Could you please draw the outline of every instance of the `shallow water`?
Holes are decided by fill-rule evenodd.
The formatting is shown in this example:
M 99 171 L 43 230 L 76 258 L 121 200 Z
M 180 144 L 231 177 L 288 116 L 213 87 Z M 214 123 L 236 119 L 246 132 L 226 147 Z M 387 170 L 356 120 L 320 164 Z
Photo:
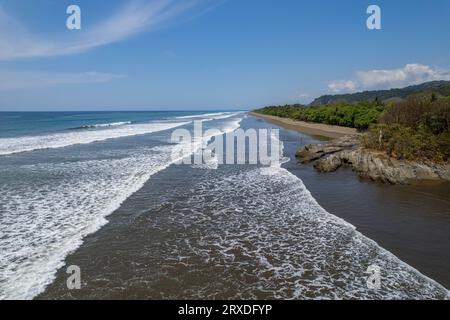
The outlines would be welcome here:
M 57 149 L 40 150 L 0 158 L 2 171 L 9 174 L 8 183 L 3 184 L 0 212 L 4 228 L 1 245 L 6 254 L 0 261 L 0 294 L 6 298 L 94 299 L 195 298 L 206 299 L 257 298 L 295 299 L 446 298 L 448 291 L 364 236 L 350 224 L 323 209 L 318 195 L 329 190 L 313 183 L 313 171 L 295 171 L 292 161 L 283 166 L 289 169 L 251 165 L 171 165 L 167 153 L 175 146 L 167 142 L 170 130 Z M 227 131 L 240 126 L 244 128 L 268 128 L 268 124 L 243 115 L 233 115 L 227 118 L 210 120 L 206 125 Z M 281 139 L 284 143 L 286 157 L 300 143 L 309 143 L 313 138 L 282 130 Z M 66 269 L 70 264 L 81 267 L 82 290 L 68 290 Z M 368 289 L 366 271 L 371 264 L 381 267 L 381 289 Z M 359 182 L 353 179 L 356 190 Z M 173 121 L 187 121 L 184 117 Z M 309 187 L 319 202 L 310 194 Z M 355 205 L 354 213 L 361 209 Z

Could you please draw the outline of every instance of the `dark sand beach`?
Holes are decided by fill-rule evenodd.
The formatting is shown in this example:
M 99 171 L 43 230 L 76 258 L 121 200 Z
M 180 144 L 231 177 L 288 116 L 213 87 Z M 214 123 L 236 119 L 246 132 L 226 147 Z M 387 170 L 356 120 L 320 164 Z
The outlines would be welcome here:
M 348 135 L 354 135 L 358 134 L 356 129 L 338 126 L 316 123 L 310 123 L 302 121 L 298 121 L 287 118 L 283 118 L 269 115 L 265 115 L 251 112 L 250 115 L 257 117 L 262 118 L 270 123 L 278 125 L 286 129 L 297 131 L 310 135 L 324 137 L 332 139 L 342 137 Z

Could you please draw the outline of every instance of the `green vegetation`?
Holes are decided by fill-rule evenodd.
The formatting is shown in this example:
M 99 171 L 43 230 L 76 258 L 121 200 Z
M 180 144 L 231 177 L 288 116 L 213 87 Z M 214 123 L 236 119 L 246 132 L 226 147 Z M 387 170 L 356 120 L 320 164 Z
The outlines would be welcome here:
M 412 97 L 403 102 L 396 104 L 388 108 L 381 117 L 378 124 L 373 125 L 367 133 L 363 136 L 362 141 L 363 145 L 367 148 L 383 151 L 390 156 L 400 159 L 414 160 L 415 159 L 425 159 L 432 160 L 436 162 L 448 162 L 450 158 L 450 98 L 446 98 L 436 99 L 435 97 L 423 96 Z
M 350 127 L 367 132 L 361 137 L 362 144 L 365 148 L 381 151 L 394 158 L 410 160 L 431 160 L 435 162 L 450 162 L 450 82 L 440 81 L 402 89 L 393 90 L 415 93 L 405 98 L 384 101 L 376 96 L 370 101 L 349 103 L 333 98 L 334 103 L 326 105 L 310 107 L 299 105 L 271 106 L 254 111 L 266 115 L 271 115 L 303 121 Z M 375 92 L 367 92 L 362 95 L 373 97 Z M 417 93 L 418 88 L 426 89 L 425 91 Z M 439 88 L 435 92 L 429 88 Z
M 315 106 L 333 104 L 339 101 L 345 101 L 348 103 L 354 103 L 362 101 L 373 101 L 377 99 L 382 102 L 397 101 L 405 99 L 413 95 L 427 93 L 435 93 L 438 97 L 443 96 L 450 96 L 450 81 L 433 81 L 418 85 L 410 86 L 405 88 L 397 89 L 370 91 L 360 92 L 351 94 L 333 95 L 324 95 L 314 100 L 311 105 Z
M 317 107 L 306 107 L 298 105 L 292 106 L 288 105 L 279 107 L 275 106 L 268 107 L 254 111 L 262 114 L 271 115 L 303 121 L 329 124 L 356 128 L 360 130 L 367 130 L 370 124 L 375 123 L 384 110 L 383 106 L 377 103 L 372 103 L 362 102 L 353 105 L 347 104 L 339 104 Z

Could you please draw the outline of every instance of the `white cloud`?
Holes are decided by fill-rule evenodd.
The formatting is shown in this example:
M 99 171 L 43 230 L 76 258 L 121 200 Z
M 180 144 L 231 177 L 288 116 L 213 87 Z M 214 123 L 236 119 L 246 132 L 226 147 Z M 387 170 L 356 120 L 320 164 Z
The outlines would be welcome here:
M 106 20 L 90 28 L 84 28 L 79 31 L 73 31 L 73 36 L 60 39 L 46 39 L 27 30 L 25 26 L 11 17 L 0 8 L 0 60 L 11 60 L 21 58 L 41 57 L 82 53 L 94 48 L 124 40 L 143 31 L 150 31 L 161 27 L 177 18 L 182 14 L 187 12 L 207 0 L 185 0 L 181 1 L 167 0 L 127 0 L 126 5 Z
M 112 81 L 123 76 L 111 74 L 94 72 L 76 73 L 58 73 L 38 72 L 20 71 L 22 72 L 12 71 L 0 71 L 0 91 L 7 91 L 25 89 L 45 88 L 71 84 L 82 84 L 105 83 Z
M 339 80 L 331 82 L 328 86 L 331 91 L 336 92 L 344 91 L 348 92 L 364 90 L 373 90 L 397 88 L 404 87 L 430 81 L 439 80 L 450 80 L 450 72 L 446 70 L 433 69 L 432 67 L 419 64 L 408 64 L 403 68 L 398 69 L 382 70 L 358 71 L 352 80 Z
M 334 92 L 347 91 L 355 91 L 356 87 L 355 83 L 353 81 L 349 80 L 337 80 L 339 81 L 335 81 L 329 84 L 329 88 Z

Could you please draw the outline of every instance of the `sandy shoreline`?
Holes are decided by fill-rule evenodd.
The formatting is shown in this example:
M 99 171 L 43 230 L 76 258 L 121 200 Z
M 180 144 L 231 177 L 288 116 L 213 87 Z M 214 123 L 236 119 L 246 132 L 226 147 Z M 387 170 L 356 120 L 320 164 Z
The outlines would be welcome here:
M 251 112 L 249 114 L 256 117 L 262 118 L 274 124 L 284 127 L 284 128 L 297 131 L 311 135 L 321 136 L 331 138 L 339 138 L 348 135 L 357 135 L 358 133 L 356 129 L 346 127 L 336 126 L 324 124 L 315 123 L 311 123 L 273 116 L 260 114 Z

